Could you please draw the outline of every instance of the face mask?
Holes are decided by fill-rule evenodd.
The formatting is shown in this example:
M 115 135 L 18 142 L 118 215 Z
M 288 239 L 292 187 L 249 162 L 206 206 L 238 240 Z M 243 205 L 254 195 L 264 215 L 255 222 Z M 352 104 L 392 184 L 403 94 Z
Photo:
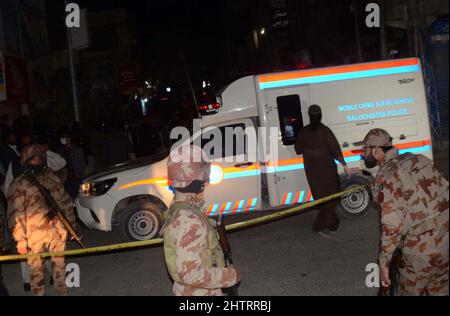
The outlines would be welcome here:
M 38 174 L 43 174 L 45 170 L 45 164 L 42 164 L 38 165 L 30 165 L 29 168 L 33 173 Z
M 67 143 L 68 143 L 66 138 L 61 138 L 60 141 L 62 145 L 67 145 Z
M 26 162 L 27 169 L 31 170 L 32 172 L 36 174 L 40 174 L 44 173 L 45 169 L 45 168 L 47 164 L 46 158 L 43 158 L 42 161 L 42 163 L 38 164 L 32 164 L 28 162 L 27 164 Z
M 365 165 L 368 169 L 371 169 L 377 166 L 378 163 L 376 159 L 371 152 L 369 155 L 370 156 L 363 156 L 364 161 Z
M 205 182 L 201 180 L 195 180 L 187 187 L 186 188 L 178 189 L 177 190 L 183 193 L 190 193 L 199 194 L 204 192 L 205 188 Z
M 322 115 L 310 115 L 310 125 L 312 129 L 313 130 L 317 130 L 319 127 L 321 123 L 322 117 Z
M 175 194 L 183 194 L 182 200 L 190 205 L 195 208 L 206 213 L 205 206 L 206 203 L 203 191 L 204 189 L 204 184 L 202 185 L 194 185 L 188 186 L 190 187 L 179 189 L 181 188 L 179 188 L 175 190 Z M 189 192 L 194 190 L 198 192 L 200 193 Z

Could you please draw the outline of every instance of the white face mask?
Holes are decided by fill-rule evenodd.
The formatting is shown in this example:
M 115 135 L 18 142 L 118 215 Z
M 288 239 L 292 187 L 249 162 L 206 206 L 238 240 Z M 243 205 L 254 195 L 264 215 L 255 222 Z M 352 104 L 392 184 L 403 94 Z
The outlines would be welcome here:
M 66 138 L 61 138 L 60 141 L 62 145 L 67 145 L 68 142 Z

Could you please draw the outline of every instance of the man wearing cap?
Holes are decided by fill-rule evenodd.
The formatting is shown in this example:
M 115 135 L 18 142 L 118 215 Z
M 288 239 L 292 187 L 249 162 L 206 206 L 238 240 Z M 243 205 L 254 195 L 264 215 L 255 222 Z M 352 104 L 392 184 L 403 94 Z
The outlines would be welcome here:
M 396 249 L 402 249 L 404 266 L 400 268 L 399 295 L 448 295 L 449 266 L 449 199 L 448 182 L 434 166 L 431 160 L 422 155 L 408 153 L 400 155 L 398 149 L 393 146 L 392 139 L 387 131 L 380 129 L 373 129 L 366 135 L 364 142 L 364 162 L 369 169 L 379 165 L 380 169 L 376 176 L 373 187 L 374 199 L 381 207 L 381 224 L 382 228 L 379 261 L 381 272 L 381 282 L 383 287 L 388 287 L 392 284 L 389 275 L 389 264 Z
M 174 281 L 173 288 L 173 294 L 177 296 L 223 296 L 222 288 L 232 287 L 240 281 L 240 272 L 234 267 L 225 267 L 224 255 L 220 245 L 214 223 L 207 217 L 205 207 L 203 194 L 205 186 L 209 181 L 210 165 L 204 152 L 199 147 L 191 145 L 182 147 L 178 150 L 172 151 L 168 163 L 168 178 L 175 193 L 174 200 L 170 208 L 165 215 L 165 223 L 163 228 L 165 261 L 170 275 Z
M 299 131 L 295 146 L 296 153 L 299 155 L 303 154 L 305 170 L 308 182 L 313 196 L 316 200 L 336 193 L 340 191 L 340 179 L 335 161 L 338 160 L 343 166 L 348 177 L 350 177 L 350 172 L 345 161 L 338 142 L 332 131 L 322 123 L 322 113 L 321 108 L 317 105 L 311 105 L 308 111 L 310 120 L 310 124 Z M 335 212 L 340 200 L 334 200 L 320 206 L 320 211 L 313 225 L 313 230 L 324 236 L 329 232 L 333 232 L 337 230 L 340 222 Z
M 59 218 L 50 216 L 50 212 L 39 190 L 28 181 L 25 175 L 21 174 L 14 181 L 8 189 L 8 216 L 9 226 L 17 246 L 17 250 L 20 255 L 35 254 L 46 252 L 60 252 L 65 250 L 67 235 L 67 231 Z M 46 187 L 60 207 L 65 213 L 71 223 L 75 222 L 72 210 L 72 201 L 65 191 L 59 179 L 46 165 L 46 157 L 45 150 L 39 145 L 31 145 L 24 148 L 21 155 L 21 164 L 25 171 L 31 173 L 39 183 Z M 30 283 L 32 294 L 36 296 L 45 296 L 45 274 L 44 259 L 39 257 L 29 257 L 28 261 L 31 277 Z M 66 270 L 65 257 L 51 257 L 53 268 L 53 280 L 57 295 L 67 295 L 68 291 L 65 281 Z

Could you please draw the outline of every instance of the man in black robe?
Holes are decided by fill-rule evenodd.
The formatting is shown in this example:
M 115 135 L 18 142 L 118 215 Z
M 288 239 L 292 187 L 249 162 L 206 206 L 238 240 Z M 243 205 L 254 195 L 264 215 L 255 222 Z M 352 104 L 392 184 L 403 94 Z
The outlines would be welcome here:
M 337 171 L 337 167 L 335 160 L 339 161 L 344 167 L 348 177 L 350 176 L 350 172 L 345 161 L 338 142 L 332 131 L 322 123 L 322 113 L 321 108 L 317 105 L 312 105 L 308 111 L 310 119 L 310 124 L 299 131 L 295 147 L 296 153 L 300 155 L 303 154 L 305 170 L 308 182 L 313 196 L 315 200 L 340 192 L 340 178 Z M 323 235 L 329 232 L 335 232 L 338 228 L 340 221 L 335 211 L 340 201 L 339 198 L 320 205 L 320 210 L 313 226 L 313 230 Z

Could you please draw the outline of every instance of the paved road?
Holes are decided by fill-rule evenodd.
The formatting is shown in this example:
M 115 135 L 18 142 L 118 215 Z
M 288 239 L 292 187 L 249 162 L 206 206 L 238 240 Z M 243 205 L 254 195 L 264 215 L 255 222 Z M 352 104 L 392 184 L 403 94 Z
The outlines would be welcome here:
M 376 262 L 379 242 L 379 218 L 376 211 L 372 211 L 364 217 L 353 221 L 343 220 L 339 231 L 333 236 L 333 240 L 326 239 L 312 232 L 311 228 L 316 212 L 313 211 L 262 226 L 233 233 L 229 235 L 236 265 L 240 267 L 243 273 L 243 279 L 239 290 L 240 294 L 253 296 L 270 295 L 376 295 L 376 290 L 367 288 L 365 284 L 366 273 L 365 268 L 368 263 Z M 71 295 L 171 295 L 171 285 L 166 271 L 161 246 L 126 252 L 72 259 L 68 261 L 79 264 L 81 271 L 81 288 L 71 289 Z M 8 264 L 3 267 L 5 282 L 12 295 L 24 295 L 20 279 L 19 264 Z M 84 233 L 87 246 L 104 245 L 121 242 L 117 232 L 107 233 L 88 231 Z M 448 176 L 448 150 L 436 154 L 436 165 Z M 50 287 L 49 294 L 55 293 Z
M 366 273 L 365 268 L 368 263 L 376 262 L 378 247 L 378 217 L 376 211 L 370 212 L 366 217 L 352 221 L 343 220 L 340 231 L 333 236 L 334 240 L 328 240 L 312 232 L 310 228 L 315 216 L 315 211 L 307 213 L 261 226 L 233 233 L 229 237 L 233 252 L 235 263 L 242 269 L 243 279 L 239 291 L 241 295 L 259 296 L 264 295 L 375 295 L 376 291 L 365 286 Z M 156 247 L 126 252 L 73 259 L 68 261 L 79 264 L 81 271 L 81 288 L 71 290 L 71 295 L 171 295 L 171 286 L 164 264 L 162 247 Z M 12 295 L 25 295 L 21 287 L 19 264 L 9 264 L 4 267 L 5 283 Z M 119 234 L 88 231 L 84 239 L 89 246 L 120 242 Z M 49 295 L 54 294 L 53 289 L 49 286 Z

